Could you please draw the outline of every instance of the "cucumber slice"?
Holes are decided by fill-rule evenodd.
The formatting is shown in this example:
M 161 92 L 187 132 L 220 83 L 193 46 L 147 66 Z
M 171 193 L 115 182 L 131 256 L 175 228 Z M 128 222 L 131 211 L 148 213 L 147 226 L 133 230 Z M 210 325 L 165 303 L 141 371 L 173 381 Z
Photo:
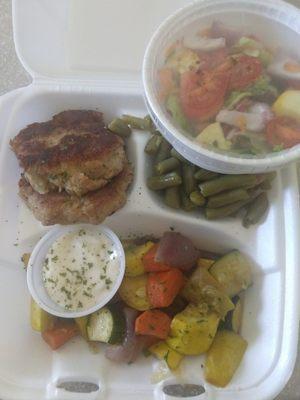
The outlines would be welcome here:
M 229 297 L 233 297 L 243 290 L 247 289 L 252 283 L 251 266 L 247 258 L 242 254 L 238 251 L 235 250 L 225 255 L 216 261 L 212 266 L 209 271 L 213 276 L 224 288 L 226 292 Z
M 87 327 L 87 331 L 88 339 L 92 341 L 98 341 L 111 344 L 116 344 L 122 342 L 125 334 L 126 327 L 124 314 L 121 308 L 118 305 L 114 304 L 105 307 L 90 315 Z

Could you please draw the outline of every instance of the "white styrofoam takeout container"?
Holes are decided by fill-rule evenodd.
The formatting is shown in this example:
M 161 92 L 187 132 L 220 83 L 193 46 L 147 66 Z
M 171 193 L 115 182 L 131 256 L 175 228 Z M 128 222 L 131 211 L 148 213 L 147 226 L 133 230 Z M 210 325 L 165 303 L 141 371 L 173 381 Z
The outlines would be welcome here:
M 282 48 L 289 54 L 300 57 L 299 47 L 295 44 L 300 41 L 300 10 L 293 6 L 280 0 L 204 0 L 194 2 L 170 16 L 161 24 L 152 37 L 146 51 L 143 66 L 143 83 L 147 107 L 158 128 L 177 151 L 194 164 L 218 172 L 233 174 L 260 172 L 274 170 L 300 158 L 300 144 L 278 153 L 271 153 L 266 156 L 243 156 L 209 150 L 187 135 L 181 128 L 176 125 L 158 97 L 157 71 L 164 65 L 166 50 L 179 39 L 183 38 L 186 34 L 197 31 L 202 28 L 209 27 L 214 20 L 222 21 L 226 25 L 248 34 L 253 34 L 260 38 L 271 48 Z
M 64 226 L 56 225 L 45 234 L 38 242 L 35 246 L 31 254 L 26 271 L 27 273 L 27 284 L 29 292 L 38 305 L 47 312 L 58 317 L 71 318 L 79 318 L 90 314 L 105 306 L 114 296 L 122 283 L 125 271 L 125 255 L 123 247 L 117 235 L 110 229 L 102 224 L 96 226 L 85 224 L 77 224 Z M 110 239 L 115 256 L 118 262 L 118 267 L 119 271 L 116 279 L 113 283 L 110 291 L 103 297 L 99 299 L 97 303 L 88 309 L 72 311 L 64 309 L 51 299 L 44 285 L 42 271 L 45 259 L 48 253 L 50 248 L 57 239 L 69 233 L 80 230 L 78 229 L 85 229 L 89 230 L 95 234 L 101 232 L 106 238 Z
M 224 389 L 217 389 L 205 383 L 201 367 L 203 357 L 186 358 L 182 364 L 181 373 L 173 376 L 163 370 L 161 362 L 142 357 L 133 365 L 117 365 L 104 358 L 102 348 L 99 354 L 92 354 L 83 340 L 78 337 L 55 352 L 51 351 L 38 333 L 33 332 L 29 323 L 29 297 L 25 275 L 20 258 L 24 252 L 31 252 L 37 242 L 49 229 L 41 225 L 21 202 L 16 191 L 20 172 L 17 160 L 9 148 L 9 141 L 22 128 L 31 122 L 48 120 L 54 113 L 71 108 L 94 109 L 103 111 L 107 122 L 119 114 L 130 113 L 142 116 L 146 114 L 141 88 L 137 83 L 138 61 L 142 59 L 143 49 L 154 26 L 163 18 L 187 1 L 134 0 L 110 1 L 89 0 L 88 8 L 86 0 L 15 0 L 13 13 L 15 40 L 20 60 L 33 77 L 33 83 L 28 87 L 9 94 L 0 100 L 0 119 L 2 127 L 0 158 L 0 308 L 3 326 L 0 332 L 0 398 L 4 400 L 101 399 L 111 400 L 172 399 L 163 393 L 163 386 L 169 382 L 193 383 L 203 385 L 206 391 L 194 400 L 271 400 L 281 391 L 292 373 L 297 351 L 299 299 L 299 218 L 298 189 L 296 168 L 293 164 L 279 172 L 270 194 L 271 206 L 268 215 L 261 225 L 245 230 L 238 220 L 207 221 L 197 213 L 176 212 L 165 207 L 157 196 L 146 188 L 145 179 L 151 172 L 151 163 L 142 152 L 149 135 L 135 131 L 127 143 L 128 154 L 135 167 L 134 181 L 129 191 L 127 205 L 104 222 L 120 236 L 153 234 L 159 236 L 171 227 L 192 238 L 197 246 L 212 251 L 223 252 L 237 247 L 253 260 L 254 285 L 246 292 L 242 334 L 250 342 L 245 358 L 229 386 Z M 92 382 L 95 391 L 88 393 L 78 393 L 82 388 L 78 382 Z M 71 393 L 62 389 L 61 384 L 73 382 Z M 135 24 L 143 28 L 133 35 L 130 27 Z M 113 49 L 105 47 L 108 36 L 114 45 Z M 129 54 L 131 58 L 123 68 L 123 57 Z M 109 63 L 113 65 L 110 74 L 106 67 Z M 126 43 L 125 52 L 123 40 L 133 40 Z M 165 378 L 159 383 L 155 383 L 159 378 Z M 112 30 L 111 21 L 116 22 Z

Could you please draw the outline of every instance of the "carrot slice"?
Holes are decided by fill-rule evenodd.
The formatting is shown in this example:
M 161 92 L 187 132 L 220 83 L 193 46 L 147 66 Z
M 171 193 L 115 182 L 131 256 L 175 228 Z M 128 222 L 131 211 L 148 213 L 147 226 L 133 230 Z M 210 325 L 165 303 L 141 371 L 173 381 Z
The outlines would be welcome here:
M 58 349 L 60 347 L 72 338 L 78 334 L 78 330 L 76 324 L 74 323 L 64 322 L 60 322 L 59 324 L 52 329 L 44 330 L 46 331 L 42 332 L 42 336 L 45 342 L 54 350 Z
M 147 310 L 138 317 L 135 322 L 135 333 L 139 335 L 149 335 L 154 336 L 161 339 L 166 339 L 168 335 L 170 329 L 171 319 L 168 315 L 163 312 L 159 310 Z
M 170 270 L 170 267 L 163 263 L 155 261 L 155 258 L 159 245 L 158 243 L 151 247 L 151 249 L 144 255 L 143 260 L 143 262 L 144 268 L 146 272 L 157 272 Z
M 172 303 L 176 296 L 184 285 L 184 276 L 180 270 L 176 268 L 174 268 L 165 272 L 160 272 L 154 273 L 149 275 L 147 285 L 147 289 L 148 295 L 150 302 L 154 308 L 167 307 Z

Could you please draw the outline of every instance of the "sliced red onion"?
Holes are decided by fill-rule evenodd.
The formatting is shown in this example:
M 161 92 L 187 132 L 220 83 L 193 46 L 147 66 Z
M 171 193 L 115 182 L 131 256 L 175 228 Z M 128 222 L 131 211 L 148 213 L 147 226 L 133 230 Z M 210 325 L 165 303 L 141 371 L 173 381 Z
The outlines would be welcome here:
M 124 340 L 121 345 L 109 345 L 106 349 L 105 356 L 112 361 L 119 362 L 125 362 L 127 363 L 132 362 L 136 359 L 140 352 L 143 346 L 141 339 L 135 335 L 134 328 L 136 318 L 139 312 L 128 307 L 124 307 L 124 311 L 126 323 L 126 335 Z
M 231 140 L 238 136 L 242 134 L 243 132 L 236 128 L 234 128 L 227 134 L 226 139 Z
M 158 249 L 156 254 L 155 261 L 164 263 L 172 267 L 179 268 L 183 270 L 188 270 L 194 266 L 199 256 L 199 251 L 195 247 L 191 240 L 184 236 L 179 233 L 173 232 L 166 232 L 160 240 Z
M 212 25 L 211 26 L 211 35 L 213 38 L 217 38 L 221 37 L 225 38 L 227 46 L 231 46 L 237 42 L 240 37 L 242 37 L 242 32 L 229 28 L 223 23 L 220 21 L 213 21 Z
M 262 115 L 265 121 L 267 122 L 273 119 L 274 117 L 274 113 L 273 113 L 269 104 L 261 102 L 256 102 L 250 107 L 248 111 L 251 113 L 258 114 Z
M 205 52 L 209 52 L 225 48 L 226 44 L 225 38 L 221 37 L 217 38 L 208 38 L 200 36 L 196 34 L 193 35 L 185 37 L 183 42 L 184 46 L 193 50 L 196 50 Z
M 229 125 L 234 126 L 241 129 L 243 127 L 240 125 L 244 125 L 243 129 L 244 128 L 250 131 L 255 132 L 260 132 L 265 129 L 266 122 L 262 114 L 258 114 L 241 112 L 233 110 L 232 111 L 228 110 L 221 110 L 217 116 L 216 121 L 221 123 L 225 123 Z

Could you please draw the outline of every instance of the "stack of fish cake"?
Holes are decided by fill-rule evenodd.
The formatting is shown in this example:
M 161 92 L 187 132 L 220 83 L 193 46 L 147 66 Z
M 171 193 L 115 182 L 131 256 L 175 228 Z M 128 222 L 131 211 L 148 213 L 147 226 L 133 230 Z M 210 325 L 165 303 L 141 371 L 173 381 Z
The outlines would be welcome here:
M 90 110 L 68 110 L 55 115 L 50 121 L 31 124 L 21 131 L 10 143 L 24 171 L 19 182 L 19 193 L 21 197 L 32 211 L 37 219 L 45 225 L 60 224 L 85 223 L 97 224 L 126 204 L 126 191 L 132 180 L 133 173 L 125 152 L 123 139 L 108 130 L 105 126 L 102 113 Z

